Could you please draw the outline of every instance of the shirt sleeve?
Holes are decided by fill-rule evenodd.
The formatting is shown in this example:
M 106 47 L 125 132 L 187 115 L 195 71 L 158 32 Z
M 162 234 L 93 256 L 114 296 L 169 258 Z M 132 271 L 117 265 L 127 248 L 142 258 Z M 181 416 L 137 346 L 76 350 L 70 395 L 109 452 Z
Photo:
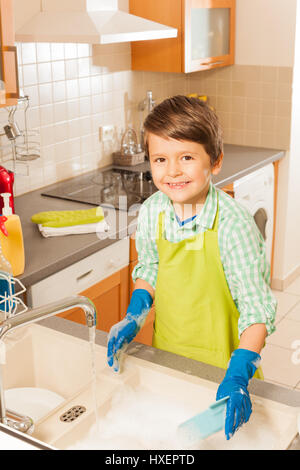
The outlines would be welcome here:
M 135 241 L 138 254 L 138 263 L 133 270 L 132 275 L 133 282 L 135 282 L 138 278 L 147 281 L 155 290 L 158 270 L 158 263 L 159 259 L 158 254 L 155 237 L 155 231 L 152 226 L 153 225 L 151 217 L 151 207 L 146 205 L 142 205 L 139 214 Z
M 265 323 L 268 336 L 275 331 L 275 318 L 277 306 L 277 301 L 270 287 L 270 266 L 266 257 L 265 243 L 261 234 L 255 223 L 254 219 L 250 217 L 244 220 L 235 220 L 231 222 L 232 226 L 228 233 L 226 244 L 226 255 L 224 265 L 224 269 L 226 277 L 233 299 L 240 314 L 238 325 L 239 337 L 244 330 L 253 324 L 258 323 Z

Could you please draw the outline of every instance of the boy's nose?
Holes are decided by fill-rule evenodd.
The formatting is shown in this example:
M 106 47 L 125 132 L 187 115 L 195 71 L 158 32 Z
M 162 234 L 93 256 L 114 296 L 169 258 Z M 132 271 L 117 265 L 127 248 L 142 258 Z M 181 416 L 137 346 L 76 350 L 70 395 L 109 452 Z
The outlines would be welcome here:
M 180 168 L 177 163 L 178 162 L 169 162 L 168 169 L 168 175 L 174 177 L 175 177 L 181 174 L 182 172 Z

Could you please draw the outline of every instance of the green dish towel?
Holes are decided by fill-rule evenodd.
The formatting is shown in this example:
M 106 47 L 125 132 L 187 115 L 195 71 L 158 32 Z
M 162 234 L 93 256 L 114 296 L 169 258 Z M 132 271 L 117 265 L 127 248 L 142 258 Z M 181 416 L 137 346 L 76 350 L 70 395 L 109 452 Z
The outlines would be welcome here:
M 63 227 L 86 224 L 97 223 L 103 220 L 104 216 L 103 209 L 100 207 L 90 209 L 86 210 L 64 211 L 55 211 L 41 212 L 36 214 L 32 216 L 31 221 L 37 224 L 40 224 L 44 227 Z

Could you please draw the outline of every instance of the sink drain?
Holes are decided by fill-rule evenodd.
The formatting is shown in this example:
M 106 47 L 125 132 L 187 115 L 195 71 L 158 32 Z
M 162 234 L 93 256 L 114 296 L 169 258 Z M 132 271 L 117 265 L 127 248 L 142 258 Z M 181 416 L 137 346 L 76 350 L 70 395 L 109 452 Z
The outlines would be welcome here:
M 80 416 L 86 411 L 86 408 L 83 406 L 78 405 L 71 408 L 60 416 L 60 420 L 64 422 L 71 422 L 73 421 Z

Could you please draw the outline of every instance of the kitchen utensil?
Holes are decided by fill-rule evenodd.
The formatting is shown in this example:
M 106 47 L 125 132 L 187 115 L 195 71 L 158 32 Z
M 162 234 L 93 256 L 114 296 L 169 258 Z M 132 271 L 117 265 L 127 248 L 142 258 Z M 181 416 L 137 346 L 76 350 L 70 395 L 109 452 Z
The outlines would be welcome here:
M 17 145 L 17 160 L 22 161 L 29 161 L 34 160 L 40 157 L 40 145 L 38 141 L 34 137 L 38 136 L 40 132 L 33 130 L 29 130 L 28 125 L 28 115 L 29 101 L 29 97 L 26 95 L 19 100 L 20 103 L 24 102 L 24 129 L 22 132 L 23 139 L 23 143 Z
M 211 405 L 204 411 L 196 415 L 178 426 L 178 434 L 181 440 L 182 440 L 187 444 L 191 445 L 197 441 L 204 439 L 217 432 L 223 429 L 225 425 L 225 418 L 226 406 L 229 396 L 215 402 Z

